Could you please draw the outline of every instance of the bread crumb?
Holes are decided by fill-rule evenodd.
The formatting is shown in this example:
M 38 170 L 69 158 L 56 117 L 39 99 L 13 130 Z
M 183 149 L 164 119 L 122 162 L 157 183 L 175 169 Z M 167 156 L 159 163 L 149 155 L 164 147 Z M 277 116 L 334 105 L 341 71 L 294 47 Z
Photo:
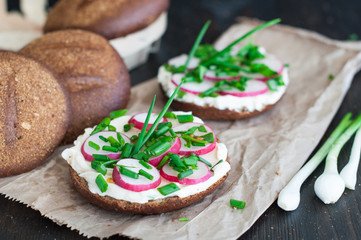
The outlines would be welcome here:
M 281 170 L 280 172 L 279 170 L 274 173 L 279 176 L 281 175 Z
M 20 126 L 27 130 L 30 130 L 31 129 L 31 125 L 27 122 L 23 122 L 19 125 L 22 125 Z

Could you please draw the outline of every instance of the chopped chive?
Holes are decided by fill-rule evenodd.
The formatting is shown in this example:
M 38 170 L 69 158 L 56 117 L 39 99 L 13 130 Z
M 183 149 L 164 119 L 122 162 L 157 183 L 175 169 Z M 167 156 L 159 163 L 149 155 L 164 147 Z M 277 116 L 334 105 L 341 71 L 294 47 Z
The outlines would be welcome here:
M 124 167 L 120 167 L 119 169 L 121 174 L 122 174 L 129 177 L 134 179 L 138 179 L 139 178 L 139 174 Z
M 207 132 L 207 131 L 204 125 L 200 125 L 198 128 L 198 131 L 201 132 Z
M 199 146 L 202 147 L 207 145 L 204 143 L 192 142 L 192 144 L 191 142 L 192 146 Z
M 233 208 L 243 209 L 245 206 L 247 204 L 243 201 L 236 200 L 234 199 L 230 199 L 230 204 L 232 208 Z
M 129 158 L 131 154 L 133 146 L 132 144 L 128 143 L 127 142 L 124 146 L 123 150 L 122 151 L 121 158 Z
M 178 122 L 180 123 L 193 122 L 193 115 L 177 115 Z
M 277 81 L 275 79 L 271 79 L 266 82 L 269 90 L 272 91 L 277 91 L 278 87 Z
M 201 136 L 205 141 L 209 143 L 213 143 L 215 139 L 214 138 L 214 134 L 211 132 L 207 134 Z
M 211 167 L 210 171 L 214 172 L 213 171 L 214 167 L 215 167 L 222 162 L 223 162 L 223 159 L 222 159 L 218 161 L 215 165 Z
M 146 132 L 147 127 L 149 122 L 150 117 L 152 113 L 153 108 L 155 103 L 156 97 L 156 95 L 154 95 L 153 99 L 147 114 L 146 119 L 143 126 L 136 145 L 132 153 L 133 155 L 138 153 L 140 149 L 145 143 L 147 140 L 143 142 Z
M 116 160 L 110 160 L 103 163 L 103 165 L 107 168 L 113 168 L 115 164 L 115 163 L 119 161 L 119 159 L 114 159 Z
M 176 115 L 172 112 L 166 112 L 164 115 L 165 119 L 166 118 L 176 119 Z
M 119 147 L 122 145 L 112 136 L 110 136 L 106 139 L 110 142 L 111 146 L 115 147 Z
M 154 177 L 150 174 L 142 169 L 140 169 L 138 173 L 138 174 L 143 176 L 150 180 L 153 180 Z
M 162 144 L 162 143 L 161 141 L 157 141 L 155 142 L 143 151 L 145 152 L 145 153 L 149 155 L 151 155 L 152 150 L 156 148 Z
M 117 138 L 120 144 L 123 145 L 125 144 L 125 141 L 121 134 L 122 133 L 117 132 Z
M 179 90 L 177 94 L 177 98 L 182 99 L 187 93 L 185 91 Z
M 183 162 L 178 154 L 171 154 L 170 157 L 172 161 L 175 165 L 176 166 L 180 168 L 186 168 L 186 166 Z
M 100 146 L 97 144 L 91 141 L 89 141 L 88 144 L 90 147 L 98 151 L 100 150 Z
M 107 169 L 106 169 L 105 165 L 100 162 L 96 161 L 92 161 L 91 163 L 91 167 L 95 170 L 103 175 L 105 175 L 107 173 Z
M 170 148 L 171 148 L 171 144 L 168 142 L 159 142 L 162 143 L 158 146 L 151 150 L 151 154 L 154 156 L 158 156 L 165 152 L 166 151 Z
M 211 168 L 212 166 L 212 164 L 203 158 L 199 156 L 198 157 L 199 161 L 200 161 L 204 163 L 209 167 Z
M 163 167 L 166 162 L 168 161 L 169 157 L 167 154 L 165 157 L 164 155 L 164 157 L 158 165 L 157 168 L 159 170 Z
M 185 164 L 185 165 L 189 166 L 193 165 L 197 165 L 198 158 L 194 156 L 190 156 L 188 157 L 184 157 L 183 160 Z
M 95 161 L 99 161 L 103 162 L 111 160 L 110 159 L 107 155 L 97 154 L 92 154 L 93 157 Z
M 120 110 L 114 111 L 110 113 L 110 117 L 111 119 L 118 118 L 125 115 L 127 113 L 127 109 L 124 109 Z
M 203 98 L 208 96 L 212 96 L 212 94 L 213 94 L 218 91 L 219 91 L 219 87 L 213 87 L 211 88 L 210 88 L 203 92 L 199 94 L 199 97 Z
M 143 166 L 148 169 L 152 169 L 152 168 L 149 164 L 142 160 L 140 160 L 139 163 Z
M 159 129 L 159 130 L 155 132 L 155 136 L 157 137 L 162 135 L 169 131 L 170 128 L 167 126 L 163 126 L 163 127 Z
M 101 174 L 100 174 L 96 177 L 95 181 L 101 192 L 103 193 L 107 190 L 108 186 L 108 184 Z
M 104 145 L 102 148 L 102 150 L 111 152 L 115 152 L 115 153 L 119 151 L 120 150 L 116 147 L 108 146 Z
M 165 126 L 169 126 L 167 127 L 172 128 L 172 123 L 170 122 L 162 122 L 164 123 L 159 123 L 157 127 L 158 130 L 164 127 Z
M 178 220 L 181 222 L 188 221 L 189 221 L 189 218 L 179 218 Z
M 331 80 L 333 80 L 334 79 L 334 75 L 333 74 L 329 74 L 328 78 Z
M 124 132 L 128 132 L 130 129 L 134 127 L 134 124 L 132 123 L 128 124 L 126 124 L 123 126 Z
M 174 139 L 177 135 L 175 133 L 173 129 L 169 129 L 169 132 Z
M 198 127 L 191 127 L 191 128 L 187 130 L 184 134 L 188 135 L 193 134 L 194 134 Z
M 193 166 L 192 164 L 191 169 L 196 170 L 198 170 L 198 166 L 193 165 L 195 166 Z
M 179 178 L 177 179 L 182 179 L 193 174 L 193 170 L 191 169 L 189 169 L 185 171 L 179 173 L 177 177 Z
M 138 153 L 133 155 L 132 158 L 145 161 L 148 162 L 149 162 L 149 158 L 144 152 L 140 152 Z
M 164 137 L 160 137 L 158 140 L 158 141 L 165 142 L 171 142 L 173 140 L 171 136 L 162 136 Z
M 159 188 L 156 189 L 161 193 L 161 194 L 165 196 L 175 192 L 181 189 L 174 183 L 169 183 L 171 184 L 168 184 Z
M 103 136 L 99 136 L 100 139 L 105 142 L 108 142 L 108 139 Z
M 116 127 L 115 127 L 112 125 L 108 125 L 108 130 L 111 131 L 116 131 Z
M 135 142 L 138 140 L 138 136 L 137 135 L 133 135 L 132 137 L 131 135 L 130 141 L 134 143 Z
M 187 140 L 191 142 L 202 143 L 208 143 L 208 142 L 207 140 L 203 140 L 192 137 L 191 137 L 188 135 L 181 135 L 181 139 L 182 138 L 185 140 Z M 212 133 L 211 133 L 212 135 L 214 134 Z

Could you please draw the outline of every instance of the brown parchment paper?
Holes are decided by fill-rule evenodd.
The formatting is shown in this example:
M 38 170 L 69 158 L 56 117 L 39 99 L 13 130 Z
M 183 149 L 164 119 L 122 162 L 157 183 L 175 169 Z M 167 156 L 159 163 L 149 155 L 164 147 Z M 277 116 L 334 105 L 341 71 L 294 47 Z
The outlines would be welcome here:
M 67 163 L 59 156 L 64 147 L 58 148 L 45 164 L 30 172 L 17 176 L 0 179 L 0 192 L 10 198 L 24 203 L 59 224 L 63 224 L 88 237 L 94 236 L 102 238 L 117 234 L 146 239 L 234 239 L 242 235 L 273 202 L 280 191 L 306 160 L 321 138 L 342 101 L 356 71 L 360 70 L 361 58 L 360 52 L 361 43 L 344 43 L 327 39 L 315 33 L 285 26 L 277 26 L 261 31 L 254 36 L 254 41 L 290 65 L 290 84 L 282 101 L 271 110 L 259 116 L 244 120 L 232 121 L 206 121 L 214 129 L 218 138 L 228 146 L 232 170 L 226 182 L 215 192 L 200 202 L 184 209 L 160 215 L 150 216 L 135 216 L 110 212 L 91 205 L 75 191 L 70 180 Z M 152 79 L 133 88 L 129 108 L 129 114 L 147 110 L 154 94 L 161 95 L 156 80 Z M 221 36 L 216 45 L 223 46 L 258 24 L 257 20 L 243 19 L 242 24 L 237 23 Z M 242 210 L 233 210 L 228 203 L 231 198 L 245 201 L 248 205 Z M 164 103 L 159 96 L 155 108 L 159 111 Z M 188 217 L 190 221 L 180 223 L 177 219 L 181 217 Z M 332 81 L 327 78 L 331 73 L 336 77 Z

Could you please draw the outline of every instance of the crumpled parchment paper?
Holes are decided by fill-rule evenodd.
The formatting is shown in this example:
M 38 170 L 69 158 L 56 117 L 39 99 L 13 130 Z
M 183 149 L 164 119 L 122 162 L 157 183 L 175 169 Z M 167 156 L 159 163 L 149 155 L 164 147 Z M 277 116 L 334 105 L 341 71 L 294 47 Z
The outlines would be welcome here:
M 234 239 L 243 234 L 274 201 L 282 188 L 304 163 L 322 137 L 349 87 L 354 75 L 361 67 L 361 43 L 346 43 L 331 40 L 309 31 L 279 25 L 258 32 L 254 37 L 254 42 L 261 45 L 290 65 L 290 83 L 283 100 L 271 110 L 259 116 L 248 119 L 235 121 L 206 121 L 215 131 L 219 139 L 227 145 L 232 169 L 228 178 L 220 188 L 200 202 L 180 210 L 160 215 L 148 216 L 134 216 L 106 211 L 90 204 L 74 190 L 69 176 L 67 163 L 59 156 L 64 147 L 59 147 L 46 163 L 30 172 L 17 176 L 0 179 L 0 192 L 10 198 L 23 203 L 39 211 L 45 216 L 60 224 L 66 224 L 69 228 L 78 230 L 82 234 L 88 237 L 95 236 L 102 238 L 117 234 L 124 235 L 135 238 L 154 239 L 194 239 L 198 237 L 205 239 Z M 157 83 L 154 79 L 136 86 L 132 90 L 131 100 L 128 108 L 130 114 L 147 110 L 154 94 L 159 95 L 154 110 L 160 110 L 165 103 L 161 100 Z M 219 46 L 224 46 L 261 22 L 244 18 L 242 23 L 235 24 L 215 43 Z M 228 203 L 231 198 L 246 201 L 246 208 L 242 210 L 233 210 Z M 177 219 L 183 217 L 190 218 L 189 222 L 179 222 Z M 329 74 L 335 75 L 334 81 L 328 78 Z

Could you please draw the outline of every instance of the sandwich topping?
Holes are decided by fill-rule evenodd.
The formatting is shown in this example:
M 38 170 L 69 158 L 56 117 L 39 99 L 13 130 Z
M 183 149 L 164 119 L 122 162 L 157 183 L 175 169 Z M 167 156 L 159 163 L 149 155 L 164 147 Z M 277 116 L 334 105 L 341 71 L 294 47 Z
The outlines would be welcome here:
M 192 103 L 201 106 L 210 106 L 223 110 L 227 109 L 239 112 L 246 112 L 261 111 L 268 105 L 275 104 L 283 95 L 289 82 L 288 73 L 288 68 L 281 60 L 270 54 L 266 53 L 265 49 L 250 42 L 242 47 L 234 47 L 221 51 L 210 45 L 200 45 L 195 52 L 194 57 L 190 59 L 187 69 L 188 71 L 184 73 L 185 64 L 188 56 L 184 54 L 169 60 L 168 62 L 160 67 L 158 74 L 158 80 L 168 98 L 182 81 L 183 83 L 175 99 L 178 101 Z
M 74 146 L 63 151 L 62 156 L 79 175 L 87 181 L 89 189 L 92 193 L 112 197 L 116 199 L 139 203 L 145 203 L 153 200 L 176 196 L 183 198 L 206 190 L 229 172 L 231 166 L 227 161 L 227 150 L 224 144 L 218 142 L 212 129 L 204 124 L 202 120 L 194 116 L 189 112 L 166 112 L 155 130 L 136 153 L 137 143 L 141 138 L 143 126 L 149 130 L 159 114 L 151 113 L 147 122 L 147 113 L 136 114 L 132 116 L 124 116 L 125 111 L 114 118 L 107 118 L 94 128 L 87 128 L 84 133 L 74 142 Z

